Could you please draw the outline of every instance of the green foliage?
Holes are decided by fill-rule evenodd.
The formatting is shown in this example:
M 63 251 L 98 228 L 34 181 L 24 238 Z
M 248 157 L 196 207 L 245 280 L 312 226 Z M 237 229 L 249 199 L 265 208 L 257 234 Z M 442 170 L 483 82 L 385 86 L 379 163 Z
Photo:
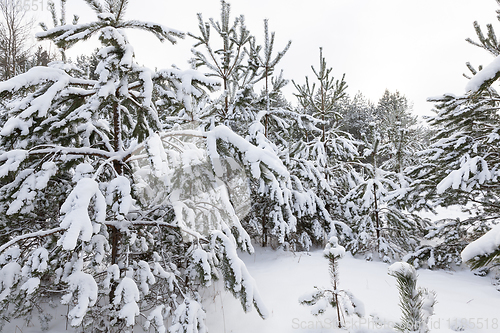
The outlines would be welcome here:
M 477 256 L 470 260 L 466 262 L 470 267 L 472 270 L 476 270 L 483 269 L 493 264 L 497 265 L 499 263 L 500 259 L 500 249 L 495 249 L 490 253 L 481 256 Z

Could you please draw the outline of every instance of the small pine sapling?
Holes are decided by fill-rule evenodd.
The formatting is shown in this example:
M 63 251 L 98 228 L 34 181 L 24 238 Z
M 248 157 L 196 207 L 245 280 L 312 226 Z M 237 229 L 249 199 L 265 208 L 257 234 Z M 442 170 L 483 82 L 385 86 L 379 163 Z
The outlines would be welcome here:
M 333 289 L 327 289 L 316 287 L 314 291 L 304 295 L 299 298 L 300 304 L 308 305 L 313 307 L 311 311 L 312 315 L 318 315 L 325 312 L 329 303 L 336 311 L 339 329 L 343 327 L 342 322 L 343 320 L 345 325 L 345 317 L 355 315 L 362 318 L 364 315 L 364 308 L 363 303 L 356 298 L 350 291 L 339 289 L 339 279 L 338 262 L 345 254 L 345 248 L 339 245 L 337 237 L 331 237 L 323 252 L 324 256 L 329 262 L 330 281 Z
M 428 326 L 429 317 L 433 315 L 434 311 L 434 305 L 436 302 L 436 293 L 427 289 L 417 287 L 417 274 L 415 268 L 406 262 L 399 262 L 389 266 L 389 274 L 397 279 L 397 285 L 400 296 L 400 305 L 402 312 L 401 323 L 396 325 L 396 329 L 401 332 L 408 333 L 424 333 L 429 332 Z

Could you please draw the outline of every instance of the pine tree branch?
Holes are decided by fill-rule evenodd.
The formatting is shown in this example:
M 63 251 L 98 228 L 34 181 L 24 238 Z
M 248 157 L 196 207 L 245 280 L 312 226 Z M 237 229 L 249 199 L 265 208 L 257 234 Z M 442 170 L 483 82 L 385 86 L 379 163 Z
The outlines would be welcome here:
M 206 135 L 199 131 L 193 130 L 183 130 L 181 131 L 173 131 L 161 134 L 160 138 L 163 139 L 168 137 L 183 136 L 203 138 L 207 139 Z M 131 157 L 135 155 L 142 150 L 145 146 L 147 141 L 145 141 L 140 144 L 135 146 L 130 150 L 126 151 L 123 156 L 122 161 L 125 162 L 129 161 Z
M 194 231 L 184 228 L 181 227 L 177 225 L 169 223 L 157 221 L 146 221 L 143 220 L 139 221 L 131 221 L 127 222 L 134 226 L 154 226 L 170 228 L 175 229 L 190 235 L 196 238 L 196 239 L 205 243 L 209 243 L 209 240 L 204 237 L 198 233 Z M 116 226 L 121 223 L 123 223 L 123 221 L 116 221 L 116 223 L 111 222 L 107 220 L 106 225 L 112 226 Z
M 58 227 L 56 228 L 55 228 L 43 231 L 39 231 L 25 234 L 16 237 L 1 246 L 0 247 L 0 254 L 4 252 L 7 248 L 21 241 L 33 238 L 45 237 L 65 230 L 67 229 L 62 227 Z
M 49 148 L 34 148 L 27 153 L 30 155 L 38 155 L 55 154 L 74 155 L 91 156 L 102 157 L 100 158 L 111 159 L 115 158 L 119 155 L 114 152 L 107 152 L 99 149 L 91 148 L 71 148 L 59 146 L 54 146 Z

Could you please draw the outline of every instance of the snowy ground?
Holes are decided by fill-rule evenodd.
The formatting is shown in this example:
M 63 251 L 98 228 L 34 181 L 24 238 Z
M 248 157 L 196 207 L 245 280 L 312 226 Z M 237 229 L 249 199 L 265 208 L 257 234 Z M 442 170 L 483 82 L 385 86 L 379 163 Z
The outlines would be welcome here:
M 208 323 L 211 332 L 224 333 L 234 332 L 243 333 L 315 333 L 339 331 L 336 327 L 336 314 L 331 308 L 324 314 L 317 317 L 311 316 L 309 308 L 298 303 L 299 296 L 311 290 L 315 285 L 327 287 L 329 283 L 328 264 L 319 250 L 308 253 L 289 253 L 258 248 L 254 255 L 241 255 L 258 284 L 260 291 L 271 313 L 270 318 L 263 320 L 255 312 L 244 314 L 238 301 L 226 293 L 218 295 L 205 304 L 208 312 Z M 466 270 L 454 272 L 419 270 L 419 285 L 436 291 L 438 302 L 435 307 L 435 315 L 430 318 L 431 332 L 450 332 L 459 331 L 463 323 L 468 323 L 463 332 L 500 332 L 500 294 L 491 283 L 491 278 L 476 276 Z M 369 262 L 348 255 L 340 261 L 340 280 L 341 288 L 349 290 L 365 304 L 366 318 L 346 318 L 346 324 L 350 332 L 394 332 L 391 328 L 400 318 L 399 300 L 394 278 L 387 274 L 389 265 L 379 262 Z M 374 318 L 378 317 L 378 325 Z
M 329 287 L 328 261 L 323 258 L 321 249 L 307 253 L 297 253 L 277 251 L 267 248 L 257 248 L 254 255 L 245 254 L 241 255 L 257 284 L 270 313 L 268 320 L 262 320 L 255 311 L 245 314 L 239 302 L 226 292 L 215 292 L 215 286 L 206 291 L 204 296 L 210 333 L 318 333 L 322 332 L 383 333 L 394 332 L 392 326 L 400 319 L 399 299 L 395 279 L 387 274 L 389 265 L 381 262 L 370 262 L 347 255 L 340 262 L 340 288 L 349 290 L 365 304 L 365 318 L 346 318 L 346 329 L 340 330 L 336 328 L 336 314 L 331 308 L 324 314 L 317 317 L 310 314 L 310 308 L 298 304 L 298 297 L 312 290 L 314 286 Z M 460 331 L 481 333 L 500 332 L 500 294 L 493 285 L 490 277 L 477 277 L 466 269 L 459 271 L 432 271 L 423 269 L 418 271 L 419 276 L 418 285 L 433 290 L 437 293 L 437 303 L 435 307 L 435 315 L 430 318 L 431 332 L 451 332 Z M 54 317 L 49 332 L 54 333 L 72 332 L 71 328 L 66 331 L 66 307 L 59 307 L 59 312 Z M 35 326 L 26 327 L 24 323 L 18 321 L 5 326 L 3 332 L 37 333 L 41 330 Z M 467 216 L 457 208 L 449 208 L 439 212 L 439 217 L 463 218 Z M 144 332 L 139 327 L 133 332 Z M 437 219 L 429 213 L 429 219 Z
M 226 293 L 220 294 L 205 303 L 208 313 L 208 322 L 211 332 L 266 333 L 314 333 L 339 331 L 336 327 L 336 314 L 331 308 L 324 314 L 317 317 L 310 314 L 310 308 L 298 304 L 298 297 L 312 290 L 314 286 L 329 287 L 328 261 L 323 258 L 321 249 L 307 253 L 293 253 L 257 248 L 255 255 L 241 255 L 250 272 L 256 280 L 260 291 L 271 313 L 270 319 L 262 320 L 255 312 L 244 314 L 238 301 Z M 437 293 L 437 303 L 435 307 L 435 315 L 430 318 L 430 332 L 500 332 L 500 294 L 492 284 L 492 277 L 478 277 L 465 268 L 459 271 L 434 271 L 423 269 L 419 270 L 418 285 L 433 290 Z M 347 255 L 340 261 L 340 288 L 350 290 L 365 306 L 365 318 L 347 318 L 345 324 L 349 332 L 358 333 L 371 332 L 394 332 L 393 326 L 400 318 L 399 298 L 395 279 L 387 274 L 389 265 L 381 262 L 370 262 Z M 438 208 L 438 215 L 428 214 L 422 215 L 433 220 L 441 218 L 465 218 L 469 215 L 462 212 L 460 207 Z
M 364 303 L 366 318 L 346 318 L 347 330 L 337 330 L 336 325 L 336 313 L 330 308 L 325 314 L 315 317 L 310 314 L 310 308 L 298 304 L 298 298 L 303 294 L 312 290 L 315 285 L 329 287 L 328 264 L 320 249 L 309 253 L 295 253 L 258 248 L 254 255 L 242 254 L 241 256 L 256 281 L 270 313 L 268 320 L 262 320 L 255 311 L 245 314 L 239 302 L 226 292 L 214 293 L 214 287 L 205 293 L 209 333 L 318 333 L 323 332 L 382 333 L 395 332 L 390 328 L 399 320 L 400 314 L 398 292 L 395 285 L 395 279 L 387 274 L 389 265 L 381 262 L 370 262 L 347 255 L 340 262 L 340 287 L 352 291 L 354 295 Z M 430 320 L 431 332 L 454 332 L 453 328 L 466 321 L 470 326 L 463 332 L 500 332 L 500 294 L 491 283 L 491 278 L 474 276 L 469 270 L 451 272 L 441 271 L 419 270 L 419 285 L 436 291 L 438 302 L 435 307 L 436 314 Z M 67 308 L 60 307 L 60 312 L 56 315 L 49 332 L 55 333 L 72 332 L 71 327 L 67 332 L 64 317 Z M 2 332 L 29 333 L 41 332 L 39 328 L 33 326 L 27 327 L 19 322 L 6 326 Z M 143 332 L 141 328 L 137 328 L 134 332 Z M 378 325 L 374 318 L 378 317 Z

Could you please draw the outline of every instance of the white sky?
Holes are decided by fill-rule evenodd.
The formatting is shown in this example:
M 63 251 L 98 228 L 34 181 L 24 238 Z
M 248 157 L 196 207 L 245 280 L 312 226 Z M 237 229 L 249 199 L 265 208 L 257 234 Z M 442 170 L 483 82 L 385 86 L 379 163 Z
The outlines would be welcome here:
M 493 23 L 500 35 L 500 24 L 496 18 L 495 10 L 500 9 L 494 0 L 256 0 L 232 0 L 232 17 L 244 13 L 248 29 L 263 42 L 263 19 L 268 17 L 270 31 L 276 31 L 276 51 L 283 48 L 290 39 L 293 45 L 278 67 L 283 68 L 285 77 L 302 84 L 306 75 L 312 76 L 311 65 L 318 66 L 319 46 L 323 47 L 323 53 L 335 76 L 340 78 L 345 72 L 348 85 L 348 93 L 352 96 L 359 91 L 376 103 L 386 88 L 393 92 L 398 90 L 414 103 L 414 111 L 419 114 L 431 114 L 432 104 L 425 102 L 426 98 L 448 92 L 462 94 L 467 81 L 461 74 L 467 71 L 465 64 L 468 60 L 475 66 L 488 63 L 492 58 L 487 52 L 471 45 L 464 40 L 468 37 L 476 39 L 472 24 L 476 19 L 483 27 L 488 23 Z M 205 20 L 211 17 L 219 19 L 220 0 L 130 0 L 127 18 L 156 22 L 181 31 L 198 33 L 196 13 L 201 12 Z M 163 44 L 144 32 L 129 34 L 138 62 L 153 68 L 165 68 L 174 63 L 181 68 L 188 68 L 187 62 L 194 40 L 188 37 L 174 46 L 168 43 Z M 81 22 L 86 21 L 88 11 L 82 0 L 68 0 L 68 15 L 76 12 L 82 17 Z M 72 56 L 79 53 L 89 53 L 97 44 L 85 42 L 78 46 Z M 295 104 L 293 84 L 289 84 L 285 92 Z

